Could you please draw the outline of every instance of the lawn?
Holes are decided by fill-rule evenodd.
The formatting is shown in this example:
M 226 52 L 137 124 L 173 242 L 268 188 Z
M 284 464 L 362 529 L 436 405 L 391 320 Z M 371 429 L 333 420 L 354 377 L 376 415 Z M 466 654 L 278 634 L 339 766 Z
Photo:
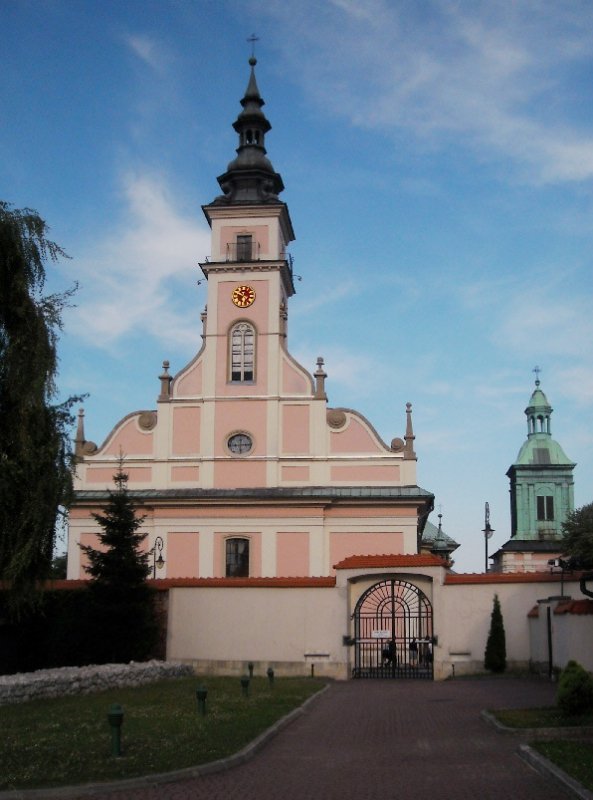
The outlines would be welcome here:
M 588 789 L 593 790 L 593 741 L 554 740 L 532 742 L 530 746 Z M 569 716 L 562 714 L 558 707 L 494 710 L 490 712 L 501 724 L 518 729 L 554 728 L 593 726 L 593 713 Z
M 532 748 L 551 761 L 589 790 L 593 790 L 593 742 L 575 741 L 550 741 L 548 742 L 538 742 L 531 744 Z
M 0 790 L 61 786 L 121 779 L 191 767 L 232 755 L 324 686 L 324 681 L 308 678 L 277 678 L 272 687 L 266 678 L 253 677 L 246 697 L 238 678 L 194 677 L 166 681 L 134 688 L 116 689 L 94 694 L 32 701 L 28 703 L 1 707 L 2 733 L 0 740 Z M 111 756 L 111 735 L 107 717 L 110 706 L 116 703 L 123 707 L 122 756 Z M 208 690 L 205 715 L 199 714 L 195 688 L 203 684 Z

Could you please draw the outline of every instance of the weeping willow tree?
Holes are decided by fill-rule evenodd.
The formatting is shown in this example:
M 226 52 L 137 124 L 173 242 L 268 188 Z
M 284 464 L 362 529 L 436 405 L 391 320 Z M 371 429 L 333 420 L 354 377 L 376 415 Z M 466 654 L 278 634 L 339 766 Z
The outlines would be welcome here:
M 61 328 L 62 313 L 76 287 L 62 294 L 45 295 L 46 264 L 66 255 L 59 246 L 47 238 L 47 224 L 31 209 L 13 209 L 10 204 L 0 201 L 0 577 L 8 594 L 8 604 L 11 616 L 17 618 L 39 599 L 38 581 L 50 573 L 57 515 L 68 502 L 72 488 L 73 456 L 69 434 L 73 421 L 71 408 L 80 398 L 73 397 L 63 403 L 56 403 L 57 336 Z

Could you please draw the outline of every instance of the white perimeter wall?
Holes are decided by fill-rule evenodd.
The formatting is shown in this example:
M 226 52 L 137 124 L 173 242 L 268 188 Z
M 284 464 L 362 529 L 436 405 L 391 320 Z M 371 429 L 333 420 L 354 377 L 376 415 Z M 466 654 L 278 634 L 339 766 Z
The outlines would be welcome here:
M 457 584 L 442 586 L 435 597 L 434 620 L 434 629 L 439 638 L 439 646 L 435 650 L 435 677 L 440 678 L 483 671 L 483 661 L 490 625 L 494 596 L 499 595 L 506 639 L 507 664 L 509 668 L 528 668 L 531 659 L 532 639 L 530 635 L 530 620 L 527 615 L 539 600 L 559 595 L 560 585 L 554 581 L 533 583 L 503 583 Z M 578 582 L 565 582 L 564 593 L 576 599 L 582 598 Z
M 188 587 L 171 589 L 169 593 L 169 618 L 167 648 L 167 659 L 191 662 L 198 672 L 216 672 L 220 674 L 243 674 L 249 661 L 261 675 L 271 665 L 278 674 L 310 674 L 313 663 L 315 674 L 346 678 L 345 664 L 347 648 L 342 644 L 342 637 L 349 632 L 345 605 L 337 588 L 266 588 Z
M 338 583 L 336 587 L 270 588 L 184 587 L 170 588 L 167 659 L 192 663 L 199 673 L 243 674 L 249 661 L 261 675 L 271 665 L 278 674 L 310 674 L 312 663 L 316 674 L 344 679 L 350 676 L 355 649 L 343 644 L 343 636 L 352 634 L 348 597 L 351 586 Z M 434 649 L 435 680 L 483 671 L 483 662 L 495 593 L 499 597 L 505 630 L 508 667 L 526 668 L 542 647 L 539 633 L 534 640 L 534 622 L 526 616 L 540 600 L 559 594 L 559 584 L 555 581 L 445 585 L 435 579 L 432 589 L 434 631 L 439 640 Z M 584 630 L 576 632 L 574 616 L 565 622 L 566 615 L 554 619 L 555 636 L 564 637 L 563 652 L 573 651 L 572 657 L 586 665 L 593 657 L 586 648 L 593 619 L 589 616 L 575 620 Z M 564 594 L 582 600 L 578 582 L 565 581 Z M 406 574 L 399 577 L 414 583 L 414 575 Z M 426 592 L 425 577 L 419 585 Z

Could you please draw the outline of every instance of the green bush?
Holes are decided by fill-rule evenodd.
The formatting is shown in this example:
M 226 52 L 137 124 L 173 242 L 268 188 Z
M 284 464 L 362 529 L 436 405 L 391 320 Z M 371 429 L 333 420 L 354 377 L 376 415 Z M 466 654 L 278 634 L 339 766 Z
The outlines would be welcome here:
M 557 695 L 557 703 L 562 712 L 567 715 L 577 715 L 593 709 L 593 677 L 581 665 L 574 661 L 569 661 L 560 677 Z

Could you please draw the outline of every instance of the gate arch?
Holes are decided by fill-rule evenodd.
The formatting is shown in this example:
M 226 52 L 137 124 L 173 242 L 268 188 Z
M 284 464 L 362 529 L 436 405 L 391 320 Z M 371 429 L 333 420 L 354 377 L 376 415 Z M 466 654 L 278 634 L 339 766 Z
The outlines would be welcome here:
M 400 678 L 433 679 L 433 615 L 431 602 L 420 588 L 406 581 L 393 578 L 381 581 L 368 589 L 358 600 L 353 616 L 355 635 L 355 664 L 352 677 L 361 678 Z

